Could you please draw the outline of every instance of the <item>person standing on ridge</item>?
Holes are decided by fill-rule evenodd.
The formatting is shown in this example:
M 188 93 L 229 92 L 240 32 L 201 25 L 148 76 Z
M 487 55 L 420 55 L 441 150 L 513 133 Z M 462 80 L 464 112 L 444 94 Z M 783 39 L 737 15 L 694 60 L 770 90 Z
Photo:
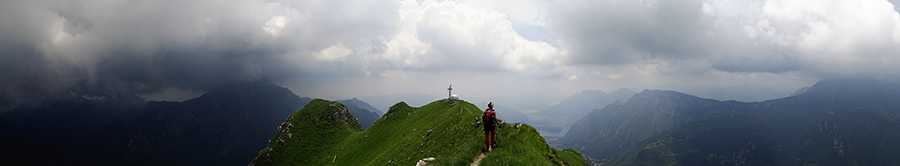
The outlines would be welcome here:
M 495 127 L 500 124 L 499 123 L 496 117 L 496 113 L 494 109 L 493 108 L 494 105 L 492 101 L 487 103 L 489 108 L 485 110 L 482 116 L 484 130 L 485 136 L 485 146 L 486 144 L 484 151 L 490 151 L 492 147 L 496 146 L 495 135 L 496 137 Z

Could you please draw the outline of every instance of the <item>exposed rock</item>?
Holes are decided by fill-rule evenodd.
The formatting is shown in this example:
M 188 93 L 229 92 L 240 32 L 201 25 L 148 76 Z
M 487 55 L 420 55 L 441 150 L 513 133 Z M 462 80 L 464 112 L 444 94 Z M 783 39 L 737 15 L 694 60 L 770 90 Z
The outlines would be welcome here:
M 430 135 L 432 132 L 432 130 L 428 130 L 426 133 L 426 136 L 430 136 Z
M 330 105 L 329 106 L 329 112 L 331 115 L 327 117 L 327 120 L 333 122 L 338 120 L 342 120 L 347 119 L 347 115 L 349 115 L 349 111 L 346 106 L 341 105 L 343 104 L 334 103 Z
M 327 118 L 327 120 L 333 122 L 338 121 L 342 121 L 351 126 L 356 128 L 358 130 L 362 131 L 362 127 L 359 123 L 357 119 L 358 118 L 353 117 L 348 108 L 342 104 L 338 103 L 334 103 L 330 105 L 329 104 L 328 110 L 330 115 Z
M 436 159 L 433 157 L 429 157 L 427 158 L 426 158 L 418 160 L 417 164 L 415 165 L 418 166 L 423 166 L 427 164 L 425 163 L 429 161 L 433 161 Z

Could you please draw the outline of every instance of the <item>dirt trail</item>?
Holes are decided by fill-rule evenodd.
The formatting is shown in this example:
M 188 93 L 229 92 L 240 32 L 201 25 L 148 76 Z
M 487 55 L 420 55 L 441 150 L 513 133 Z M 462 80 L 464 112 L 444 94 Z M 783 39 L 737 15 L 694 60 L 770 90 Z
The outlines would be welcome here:
M 480 164 L 481 158 L 482 160 L 485 156 L 485 153 L 480 153 L 470 165 L 471 166 L 477 166 Z

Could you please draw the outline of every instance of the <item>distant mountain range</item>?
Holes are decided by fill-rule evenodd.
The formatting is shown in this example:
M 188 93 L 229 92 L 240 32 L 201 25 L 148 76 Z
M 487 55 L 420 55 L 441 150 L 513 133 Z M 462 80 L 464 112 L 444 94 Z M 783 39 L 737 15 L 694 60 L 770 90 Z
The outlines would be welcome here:
M 614 165 L 892 165 L 899 162 L 900 147 L 892 143 L 900 140 L 900 101 L 900 85 L 894 82 L 874 79 L 842 78 L 821 80 L 804 92 L 790 97 L 752 103 L 705 99 L 673 91 L 645 90 L 623 103 L 614 103 L 603 108 L 595 110 L 574 124 L 566 135 L 555 142 L 559 147 L 576 149 L 595 164 Z
M 254 156 L 254 152 L 265 145 L 266 141 L 278 131 L 274 126 L 289 115 L 302 107 L 312 99 L 299 97 L 289 90 L 266 80 L 253 82 L 211 91 L 197 98 L 181 102 L 150 102 L 145 108 L 150 113 L 130 121 L 118 121 L 109 125 L 96 136 L 94 147 L 108 146 L 101 155 L 116 159 L 115 163 L 156 163 L 164 165 L 177 164 L 200 165 L 227 165 L 245 162 Z
M 551 106 L 546 110 L 536 113 L 537 118 L 531 120 L 532 124 L 545 135 L 551 132 L 560 132 L 571 125 L 578 120 L 582 118 L 594 109 L 602 108 L 607 105 L 617 101 L 625 101 L 636 93 L 626 88 L 621 88 L 617 90 L 609 93 L 598 90 L 586 90 L 565 99 L 555 105 Z
M 513 108 L 498 104 L 495 104 L 494 109 L 497 113 L 497 118 L 509 123 L 517 123 L 515 122 L 526 123 L 531 124 L 530 117 L 527 115 Z M 482 110 L 486 110 L 488 108 L 487 106 L 487 102 L 482 102 L 476 105 Z
M 358 119 L 359 125 L 361 123 L 362 129 L 366 129 L 372 126 L 376 120 L 380 118 L 383 113 L 382 113 L 372 106 L 367 103 L 360 100 L 356 98 L 351 99 L 336 101 L 342 104 L 349 108 L 350 113 L 354 115 Z
M 380 110 L 373 106 L 368 103 L 356 98 L 351 98 L 353 99 L 342 100 L 336 101 L 346 105 L 349 104 L 356 105 L 362 109 L 378 114 L 380 116 L 384 114 L 384 111 Z
M 181 102 L 150 102 L 140 106 L 127 107 L 87 100 L 80 101 L 54 102 L 45 106 L 17 109 L 3 114 L 2 119 L 7 119 L 12 122 L 0 127 L 4 141 L 0 146 L 15 148 L 20 150 L 4 149 L 8 151 L 21 151 L 23 156 L 41 156 L 37 161 L 31 157 L 15 158 L 9 163 L 23 163 L 27 165 L 61 164 L 142 165 L 241 165 L 251 159 L 261 147 L 265 147 L 267 140 L 276 133 L 278 124 L 290 114 L 300 109 L 312 99 L 298 97 L 289 90 L 266 80 L 261 80 L 211 91 L 197 98 Z M 144 112 L 145 114 L 126 120 L 116 113 L 125 111 Z M 90 122 L 87 126 L 80 124 Z

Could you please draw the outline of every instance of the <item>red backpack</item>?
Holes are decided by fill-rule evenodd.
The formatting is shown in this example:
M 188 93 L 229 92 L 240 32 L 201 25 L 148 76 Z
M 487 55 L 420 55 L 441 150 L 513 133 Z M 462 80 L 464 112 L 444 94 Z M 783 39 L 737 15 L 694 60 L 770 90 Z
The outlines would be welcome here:
M 484 121 L 485 124 L 493 124 L 495 120 L 494 120 L 496 117 L 493 109 L 486 109 L 482 117 Z

